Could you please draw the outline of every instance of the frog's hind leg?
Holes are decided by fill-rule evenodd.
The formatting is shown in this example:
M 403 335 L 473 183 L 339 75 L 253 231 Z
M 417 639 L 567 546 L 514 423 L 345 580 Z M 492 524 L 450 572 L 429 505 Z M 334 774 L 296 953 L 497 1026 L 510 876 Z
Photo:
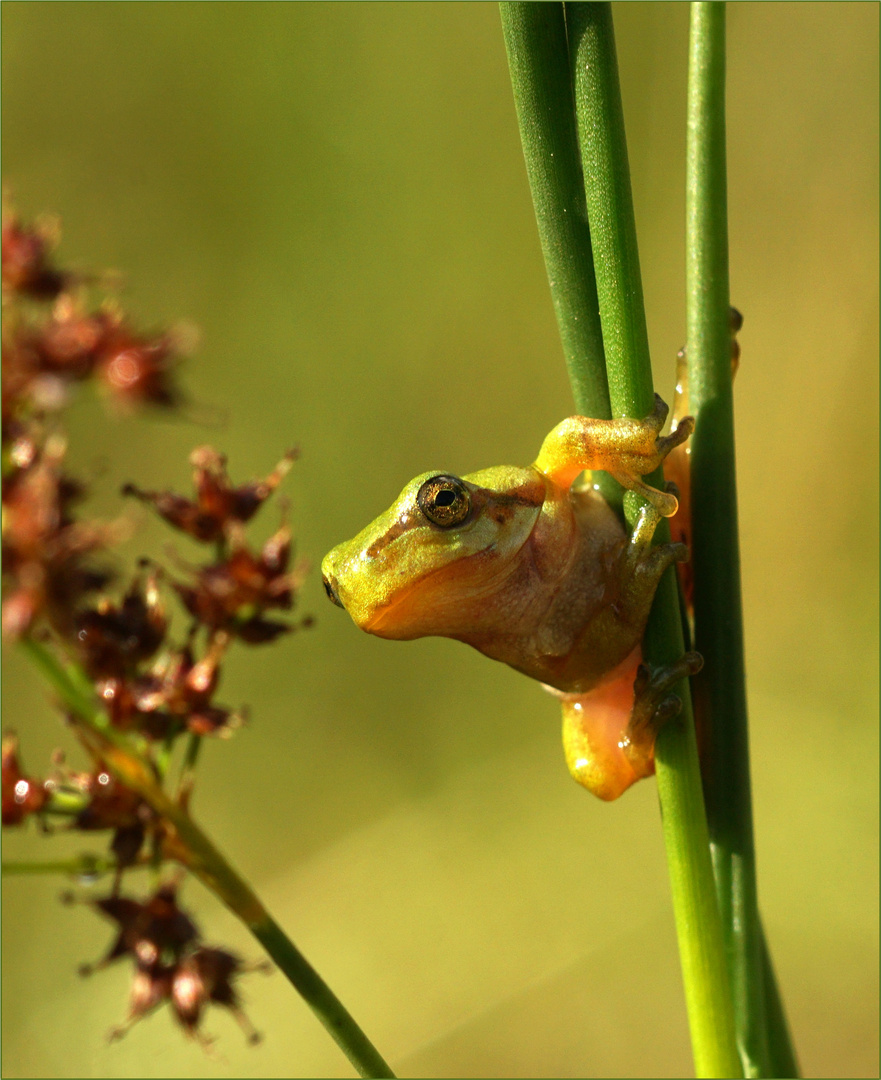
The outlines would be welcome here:
M 637 648 L 614 677 L 587 693 L 562 696 L 563 732 L 564 753 L 569 772 L 576 781 L 604 801 L 615 800 L 634 783 L 654 771 L 653 761 L 632 763 L 620 745 L 625 736 L 634 699 L 634 679 L 639 666 L 640 654 Z
M 579 695 L 564 695 L 562 700 L 564 753 L 570 773 L 576 781 L 606 802 L 616 799 L 638 780 L 652 775 L 655 771 L 654 748 L 657 733 L 664 724 L 678 714 L 681 708 L 681 700 L 671 692 L 676 683 L 700 670 L 703 662 L 698 653 L 687 653 L 677 662 L 652 671 L 640 661 L 640 650 L 636 649 L 613 678 L 589 692 Z
M 704 660 L 698 652 L 686 652 L 677 662 L 659 668 L 651 669 L 643 663 L 639 665 L 633 687 L 634 700 L 627 727 L 619 744 L 621 749 L 635 771 L 645 768 L 648 762 L 654 763 L 654 747 L 657 733 L 666 722 L 680 713 L 682 705 L 680 698 L 671 692 L 676 684 L 700 671 Z
M 669 517 L 677 511 L 677 501 L 673 493 L 660 491 L 646 484 L 641 478 L 654 472 L 671 450 L 687 439 L 693 425 L 691 418 L 683 418 L 677 430 L 666 436 L 659 436 L 669 409 L 657 394 L 653 411 L 642 420 L 629 419 L 601 420 L 578 416 L 569 417 L 554 428 L 545 439 L 534 466 L 560 486 L 569 487 L 584 469 L 606 471 L 625 487 L 642 495 L 662 516 Z

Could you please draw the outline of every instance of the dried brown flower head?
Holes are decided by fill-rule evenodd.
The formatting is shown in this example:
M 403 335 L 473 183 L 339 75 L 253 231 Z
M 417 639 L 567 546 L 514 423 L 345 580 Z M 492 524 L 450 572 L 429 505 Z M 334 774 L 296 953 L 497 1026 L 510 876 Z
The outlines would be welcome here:
M 114 576 L 95 559 L 128 533 L 127 526 L 82 520 L 74 514 L 85 488 L 64 472 L 66 443 L 61 433 L 61 413 L 77 383 L 96 382 L 116 405 L 173 407 L 183 402 L 172 376 L 184 343 L 182 332 L 138 332 L 116 303 L 90 304 L 89 289 L 102 279 L 57 269 L 51 259 L 56 233 L 47 226 L 24 226 L 14 214 L 4 214 L 2 235 L 3 343 L 3 631 L 15 638 L 29 637 L 28 647 L 50 672 L 68 723 L 90 758 L 85 772 L 66 769 L 60 750 L 45 783 L 27 776 L 20 766 L 16 736 L 3 738 L 3 824 L 17 825 L 37 813 L 46 833 L 51 815 L 63 815 L 66 830 L 111 832 L 114 877 L 110 895 L 89 905 L 115 923 L 116 935 L 103 960 L 80 969 L 85 975 L 126 956 L 134 963 L 128 1017 L 111 1035 L 119 1038 L 136 1021 L 166 1001 L 186 1033 L 208 1045 L 200 1029 L 206 1006 L 214 1003 L 231 1011 L 253 1043 L 260 1038 L 242 1011 L 233 981 L 249 967 L 229 951 L 202 945 L 194 922 L 177 904 L 178 877 L 141 901 L 122 894 L 123 877 L 139 862 L 192 864 L 192 855 L 153 783 L 186 814 L 202 735 L 230 735 L 244 714 L 214 703 L 224 656 L 233 638 L 259 644 L 295 628 L 265 613 L 292 610 L 305 567 L 292 563 L 291 531 L 285 522 L 258 552 L 247 546 L 244 529 L 289 470 L 298 453 L 291 449 L 265 478 L 233 486 L 224 455 L 207 445 L 192 452 L 195 492 L 192 498 L 128 486 L 123 491 L 146 503 L 174 527 L 213 547 L 211 565 L 188 567 L 189 581 L 169 581 L 192 620 L 183 647 L 169 640 L 170 622 L 161 593 L 165 573 L 146 558 L 123 595 L 114 599 L 103 592 Z M 149 777 L 137 794 L 109 770 L 111 763 L 119 775 Z M 186 748 L 177 768 L 169 767 L 182 734 Z M 107 866 L 108 861 L 85 855 L 78 866 Z M 52 657 L 57 647 L 66 655 L 67 672 Z M 96 700 L 113 729 L 95 716 Z
M 264 612 L 269 609 L 291 610 L 306 567 L 299 564 L 288 570 L 291 554 L 291 539 L 289 527 L 283 526 L 265 543 L 259 555 L 253 554 L 239 533 L 228 556 L 213 564 L 196 569 L 193 584 L 172 583 L 188 611 L 200 623 L 215 630 L 224 630 L 253 645 L 268 642 L 293 629 L 290 624 L 265 618 Z
M 227 473 L 225 456 L 208 445 L 195 448 L 190 457 L 194 472 L 195 500 L 169 492 L 146 491 L 128 483 L 123 489 L 123 493 L 137 498 L 149 505 L 172 526 L 203 542 L 216 542 L 224 537 L 229 527 L 249 521 L 287 473 L 299 453 L 296 449 L 289 450 L 266 479 L 252 481 L 237 487 L 232 486 Z
M 144 902 L 113 896 L 90 904 L 118 925 L 118 934 L 106 956 L 95 965 L 82 965 L 81 974 L 90 974 L 127 955 L 134 961 L 134 968 L 127 1019 L 109 1034 L 112 1039 L 121 1038 L 136 1022 L 168 1000 L 175 1016 L 187 1033 L 207 1046 L 211 1041 L 199 1031 L 205 1007 L 212 1003 L 228 1009 L 242 1027 L 251 1043 L 259 1042 L 260 1037 L 246 1017 L 233 983 L 239 975 L 249 970 L 268 969 L 266 964 L 248 965 L 228 950 L 201 945 L 196 926 L 177 904 L 177 883 L 167 883 Z
M 229 1010 L 240 1025 L 252 1045 L 261 1041 L 261 1036 L 253 1027 L 242 1009 L 240 1000 L 232 981 L 249 968 L 234 954 L 219 948 L 200 947 L 184 957 L 174 972 L 171 991 L 171 1003 L 177 1019 L 191 1035 L 197 1035 L 205 1006 L 210 1003 L 220 1005 Z M 265 970 L 266 965 L 258 965 Z
M 6 636 L 17 637 L 28 631 L 38 616 L 45 613 L 60 626 L 68 626 L 72 614 L 85 596 L 106 585 L 111 576 L 108 570 L 92 565 L 88 559 L 121 533 L 119 527 L 73 520 L 71 507 L 82 495 L 82 487 L 62 473 L 61 466 L 66 449 L 63 440 L 53 436 L 41 446 L 32 445 L 22 436 L 18 441 L 18 459 L 24 464 L 13 468 L 3 478 L 3 571 L 7 581 L 3 598 L 3 629 Z
M 62 272 L 50 264 L 49 255 L 57 242 L 58 230 L 56 225 L 45 222 L 36 226 L 25 226 L 13 212 L 4 212 L 2 227 L 2 284 L 4 293 L 20 293 L 39 300 L 51 299 L 58 295 L 71 279 L 71 276 Z
M 83 965 L 80 970 L 83 975 L 92 973 L 127 955 L 133 959 L 138 967 L 146 970 L 177 964 L 187 946 L 199 936 L 196 926 L 177 904 L 177 882 L 162 884 L 155 893 L 143 902 L 124 897 L 113 896 L 90 902 L 93 907 L 118 925 L 117 936 L 103 959 L 92 965 Z
M 82 610 L 74 617 L 74 631 L 76 643 L 85 671 L 93 678 L 120 678 L 134 673 L 139 664 L 153 656 L 163 643 L 168 623 L 158 589 L 156 573 L 135 579 L 119 605 L 115 605 L 108 599 L 102 599 L 96 608 Z
M 164 738 L 175 730 L 187 730 L 200 735 L 216 734 L 227 735 L 241 722 L 242 713 L 210 704 L 219 680 L 219 666 L 229 641 L 228 635 L 220 633 L 212 636 L 204 656 L 196 662 L 191 644 L 164 655 L 150 671 L 130 679 L 106 679 L 98 684 L 98 690 L 107 707 L 114 725 L 123 728 L 134 728 L 151 738 Z

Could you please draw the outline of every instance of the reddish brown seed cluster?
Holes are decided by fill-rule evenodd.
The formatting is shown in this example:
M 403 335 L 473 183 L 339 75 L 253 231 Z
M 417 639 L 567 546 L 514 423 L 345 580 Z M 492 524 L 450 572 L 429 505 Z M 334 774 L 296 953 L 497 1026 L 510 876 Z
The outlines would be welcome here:
M 151 507 L 172 526 L 199 541 L 214 542 L 228 537 L 230 530 L 249 521 L 278 486 L 298 456 L 297 449 L 290 449 L 267 478 L 234 487 L 228 477 L 226 457 L 207 445 L 196 448 L 191 454 L 190 461 L 194 471 L 195 498 L 191 499 L 169 492 L 144 491 L 129 483 L 122 491 L 139 499 Z
M 82 496 L 82 486 L 64 474 L 62 467 L 66 444 L 58 433 L 46 437 L 37 423 L 29 430 L 22 429 L 10 447 L 4 449 L 2 558 L 4 581 L 2 609 L 2 629 L 7 638 L 20 638 L 45 614 L 51 624 L 68 629 L 71 615 L 83 598 L 106 585 L 112 575 L 93 558 L 119 533 L 119 528 L 74 519 L 73 506 Z
M 219 634 L 209 644 L 204 656 L 196 662 L 191 646 L 164 652 L 153 666 L 130 677 L 113 676 L 97 681 L 96 686 L 114 726 L 123 730 L 136 730 L 153 740 L 167 739 L 186 729 L 197 735 L 228 735 L 241 723 L 242 713 L 210 703 L 219 679 L 219 664 L 229 640 Z
M 97 964 L 80 967 L 81 974 L 88 975 L 123 957 L 130 957 L 134 966 L 129 1002 L 129 1013 L 124 1023 L 110 1032 L 111 1039 L 120 1038 L 139 1020 L 167 1001 L 175 1017 L 189 1035 L 206 1045 L 211 1041 L 198 1030 L 206 1006 L 212 1002 L 229 1010 L 243 1028 L 250 1042 L 255 1043 L 261 1039 L 245 1015 L 233 983 L 236 977 L 249 969 L 234 953 L 201 944 L 196 926 L 177 904 L 177 882 L 165 884 L 143 902 L 125 897 L 112 897 L 93 902 L 92 906 L 116 924 L 117 934 L 107 954 Z
M 211 563 L 191 570 L 191 582 L 173 582 L 174 588 L 193 619 L 214 635 L 223 633 L 253 644 L 268 642 L 294 628 L 290 624 L 265 617 L 267 609 L 291 610 L 305 570 L 304 564 L 291 565 L 292 546 L 290 529 L 285 522 L 266 542 L 259 553 L 250 550 L 245 539 L 244 524 L 250 520 L 288 472 L 298 453 L 291 449 L 267 477 L 234 488 L 227 475 L 225 457 L 209 446 L 198 447 L 190 457 L 194 472 L 195 497 L 191 499 L 171 492 L 145 491 L 129 483 L 123 491 L 152 507 L 169 524 L 199 541 L 213 544 L 221 557 Z
M 70 278 L 50 264 L 49 256 L 55 241 L 56 229 L 53 224 L 46 223 L 30 228 L 23 226 L 15 214 L 4 215 L 2 226 L 2 284 L 4 293 L 18 293 L 42 300 L 52 300 L 63 290 Z
M 115 306 L 86 307 L 85 286 L 91 279 L 54 266 L 55 229 L 25 225 L 12 213 L 3 220 L 3 632 L 7 639 L 40 641 L 61 652 L 113 728 L 129 737 L 149 772 L 162 783 L 181 736 L 188 746 L 172 795 L 185 810 L 191 792 L 199 737 L 230 735 L 244 715 L 215 701 L 224 655 L 234 640 L 253 645 L 271 641 L 298 626 L 275 616 L 293 609 L 305 567 L 292 560 L 292 536 L 286 521 L 257 551 L 248 545 L 245 529 L 288 472 L 297 455 L 291 449 L 266 478 L 236 485 L 230 480 L 225 456 L 208 445 L 191 454 L 195 490 L 193 498 L 126 485 L 123 492 L 144 502 L 174 528 L 211 547 L 208 561 L 182 570 L 178 581 L 146 558 L 121 593 L 107 593 L 115 577 L 106 563 L 112 547 L 132 530 L 125 522 L 102 524 L 76 516 L 85 488 L 65 472 L 66 440 L 61 429 L 61 413 L 73 384 L 91 380 L 104 386 L 115 403 L 173 406 L 181 399 L 170 378 L 175 352 L 172 334 L 141 335 Z M 187 859 L 178 835 L 142 797 L 125 785 L 97 755 L 74 708 L 65 717 L 90 759 L 85 771 L 67 769 L 59 756 L 44 781 L 27 775 L 21 767 L 16 736 L 5 736 L 2 751 L 3 825 L 21 825 L 33 816 L 48 834 L 50 824 L 84 832 L 109 831 L 114 878 L 110 895 L 92 905 L 117 922 L 120 935 L 102 964 L 127 954 L 135 961 L 129 1019 L 119 1032 L 166 1000 L 187 1032 L 196 1034 L 205 1005 L 212 1001 L 232 1010 L 252 1036 L 231 983 L 243 966 L 232 953 L 200 945 L 194 926 L 177 907 L 174 886 L 165 886 L 143 903 L 122 896 L 123 876 L 140 864 Z M 184 636 L 174 641 L 166 597 L 177 596 L 186 624 Z
M 3 427 L 20 423 L 35 412 L 55 412 L 66 403 L 71 385 L 94 377 L 117 404 L 174 407 L 181 399 L 172 379 L 180 344 L 172 331 L 149 335 L 136 331 L 116 305 L 106 300 L 94 311 L 86 305 L 84 295 L 87 278 L 56 268 L 50 260 L 55 238 L 46 228 L 24 226 L 15 214 L 5 211 L 2 230 L 3 338 Z

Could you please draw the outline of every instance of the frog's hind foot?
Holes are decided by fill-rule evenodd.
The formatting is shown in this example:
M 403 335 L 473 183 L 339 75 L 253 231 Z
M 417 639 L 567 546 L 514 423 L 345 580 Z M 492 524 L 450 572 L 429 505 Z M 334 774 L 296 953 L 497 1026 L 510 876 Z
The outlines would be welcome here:
M 670 692 L 677 683 L 701 670 L 704 661 L 699 653 L 692 651 L 684 654 L 678 661 L 652 671 L 646 664 L 640 664 L 634 683 L 634 702 L 628 725 L 619 745 L 635 770 L 645 769 L 645 763 L 653 758 L 655 739 L 658 731 L 670 720 L 680 713 L 682 703 L 678 696 Z
M 652 506 L 659 516 L 672 517 L 678 510 L 678 492 L 667 484 L 663 493 L 647 484 L 640 478 L 661 465 L 670 452 L 684 443 L 693 432 L 695 424 L 694 416 L 683 416 L 670 434 L 663 436 L 659 434 L 669 412 L 668 407 L 659 395 L 655 394 L 655 406 L 652 413 L 645 417 L 640 426 L 643 434 L 651 433 L 651 446 L 640 448 L 645 457 L 639 468 L 626 451 L 622 455 L 620 463 L 624 468 L 609 468 L 608 470 L 620 484 L 640 495 Z
M 655 392 L 654 397 L 655 404 L 652 413 L 644 419 L 643 423 L 654 431 L 658 436 L 655 443 L 655 448 L 661 460 L 674 448 L 684 443 L 694 430 L 695 420 L 693 416 L 676 417 L 676 426 L 668 436 L 660 436 L 660 432 L 663 427 L 670 409 L 659 395 Z
M 653 593 L 667 568 L 675 563 L 685 563 L 689 561 L 689 550 L 686 544 L 679 542 L 660 545 L 653 548 L 647 553 L 641 554 L 634 562 L 631 581 L 641 589 L 648 587 Z
M 693 432 L 695 425 L 695 417 L 688 415 L 679 419 L 676 426 L 669 435 L 659 437 L 657 441 L 657 447 L 660 454 L 664 457 L 672 450 L 686 441 Z
M 606 471 L 626 488 L 637 493 L 653 506 L 661 516 L 670 517 L 677 511 L 677 500 L 671 493 L 659 491 L 641 479 L 655 472 L 670 451 L 687 439 L 693 428 L 693 418 L 683 418 L 678 428 L 668 436 L 659 435 L 670 410 L 656 393 L 652 412 L 641 420 L 627 417 L 606 421 L 574 415 L 561 422 L 545 439 L 533 466 L 560 486 L 569 487 L 583 469 Z

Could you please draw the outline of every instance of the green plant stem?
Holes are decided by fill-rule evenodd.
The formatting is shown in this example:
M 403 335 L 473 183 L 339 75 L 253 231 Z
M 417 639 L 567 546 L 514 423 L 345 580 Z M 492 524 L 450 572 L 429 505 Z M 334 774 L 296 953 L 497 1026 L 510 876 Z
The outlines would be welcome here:
M 610 6 L 605 3 L 566 3 L 566 8 L 584 183 L 592 238 L 596 280 L 613 415 L 642 418 L 652 410 L 653 398 L 648 341 L 629 169 Z
M 695 704 L 708 744 L 703 764 L 705 796 L 714 872 L 725 937 L 740 1051 L 746 1076 L 794 1076 L 796 1066 L 783 1011 L 765 947 L 758 909 L 750 782 L 738 532 L 730 343 L 725 110 L 725 4 L 716 2 L 692 3 L 689 57 L 687 143 L 687 348 L 690 408 L 697 421 L 691 444 L 692 545 L 695 587 L 695 645 L 705 659 L 704 669 L 695 680 Z
M 764 933 L 762 931 L 762 948 L 764 960 L 764 983 L 771 1075 L 776 1078 L 798 1078 L 800 1074 L 798 1062 L 782 999 Z
M 49 798 L 41 813 L 48 815 L 56 815 L 64 817 L 75 817 L 83 811 L 89 802 L 89 797 L 82 791 L 55 788 L 49 792 Z
M 188 737 L 177 790 L 177 799 L 186 806 L 195 782 L 196 767 L 202 743 L 202 736 L 190 731 Z
M 499 6 L 525 162 L 553 302 L 576 407 L 583 416 L 611 418 L 605 360 L 583 180 L 579 156 L 563 3 L 502 2 Z
M 2 875 L 26 875 L 63 874 L 77 878 L 92 878 L 115 872 L 118 865 L 117 860 L 111 856 L 82 855 L 69 859 L 38 861 L 15 860 L 2 862 Z
M 554 308 L 577 413 L 596 418 L 611 418 L 611 410 L 583 177 L 578 146 L 572 85 L 570 77 L 564 7 L 562 2 L 540 3 L 502 0 L 499 7 L 526 169 Z M 597 472 L 593 481 L 610 504 L 620 507 L 624 490 L 611 476 Z
M 652 380 L 611 11 L 609 3 L 571 3 L 566 6 L 571 61 L 573 65 L 577 117 L 613 416 L 647 416 L 652 403 Z M 721 922 L 716 900 L 688 684 L 676 687 L 683 703 L 682 716 L 659 733 L 656 750 L 659 795 L 696 1073 L 702 1077 L 741 1077 Z M 665 575 L 655 601 L 644 645 L 647 662 L 658 666 L 677 660 L 684 650 L 676 581 L 672 572 Z
M 76 719 L 78 733 L 88 747 L 122 783 L 142 797 L 173 831 L 167 842 L 176 859 L 184 864 L 247 926 L 309 1006 L 362 1077 L 394 1077 L 392 1071 L 327 984 L 285 934 L 244 879 L 233 868 L 182 807 L 168 797 L 156 781 L 152 767 L 138 755 L 128 738 L 108 725 L 105 716 L 95 704 L 91 691 L 84 692 L 85 677 L 65 668 L 46 647 L 28 638 L 21 644 Z

